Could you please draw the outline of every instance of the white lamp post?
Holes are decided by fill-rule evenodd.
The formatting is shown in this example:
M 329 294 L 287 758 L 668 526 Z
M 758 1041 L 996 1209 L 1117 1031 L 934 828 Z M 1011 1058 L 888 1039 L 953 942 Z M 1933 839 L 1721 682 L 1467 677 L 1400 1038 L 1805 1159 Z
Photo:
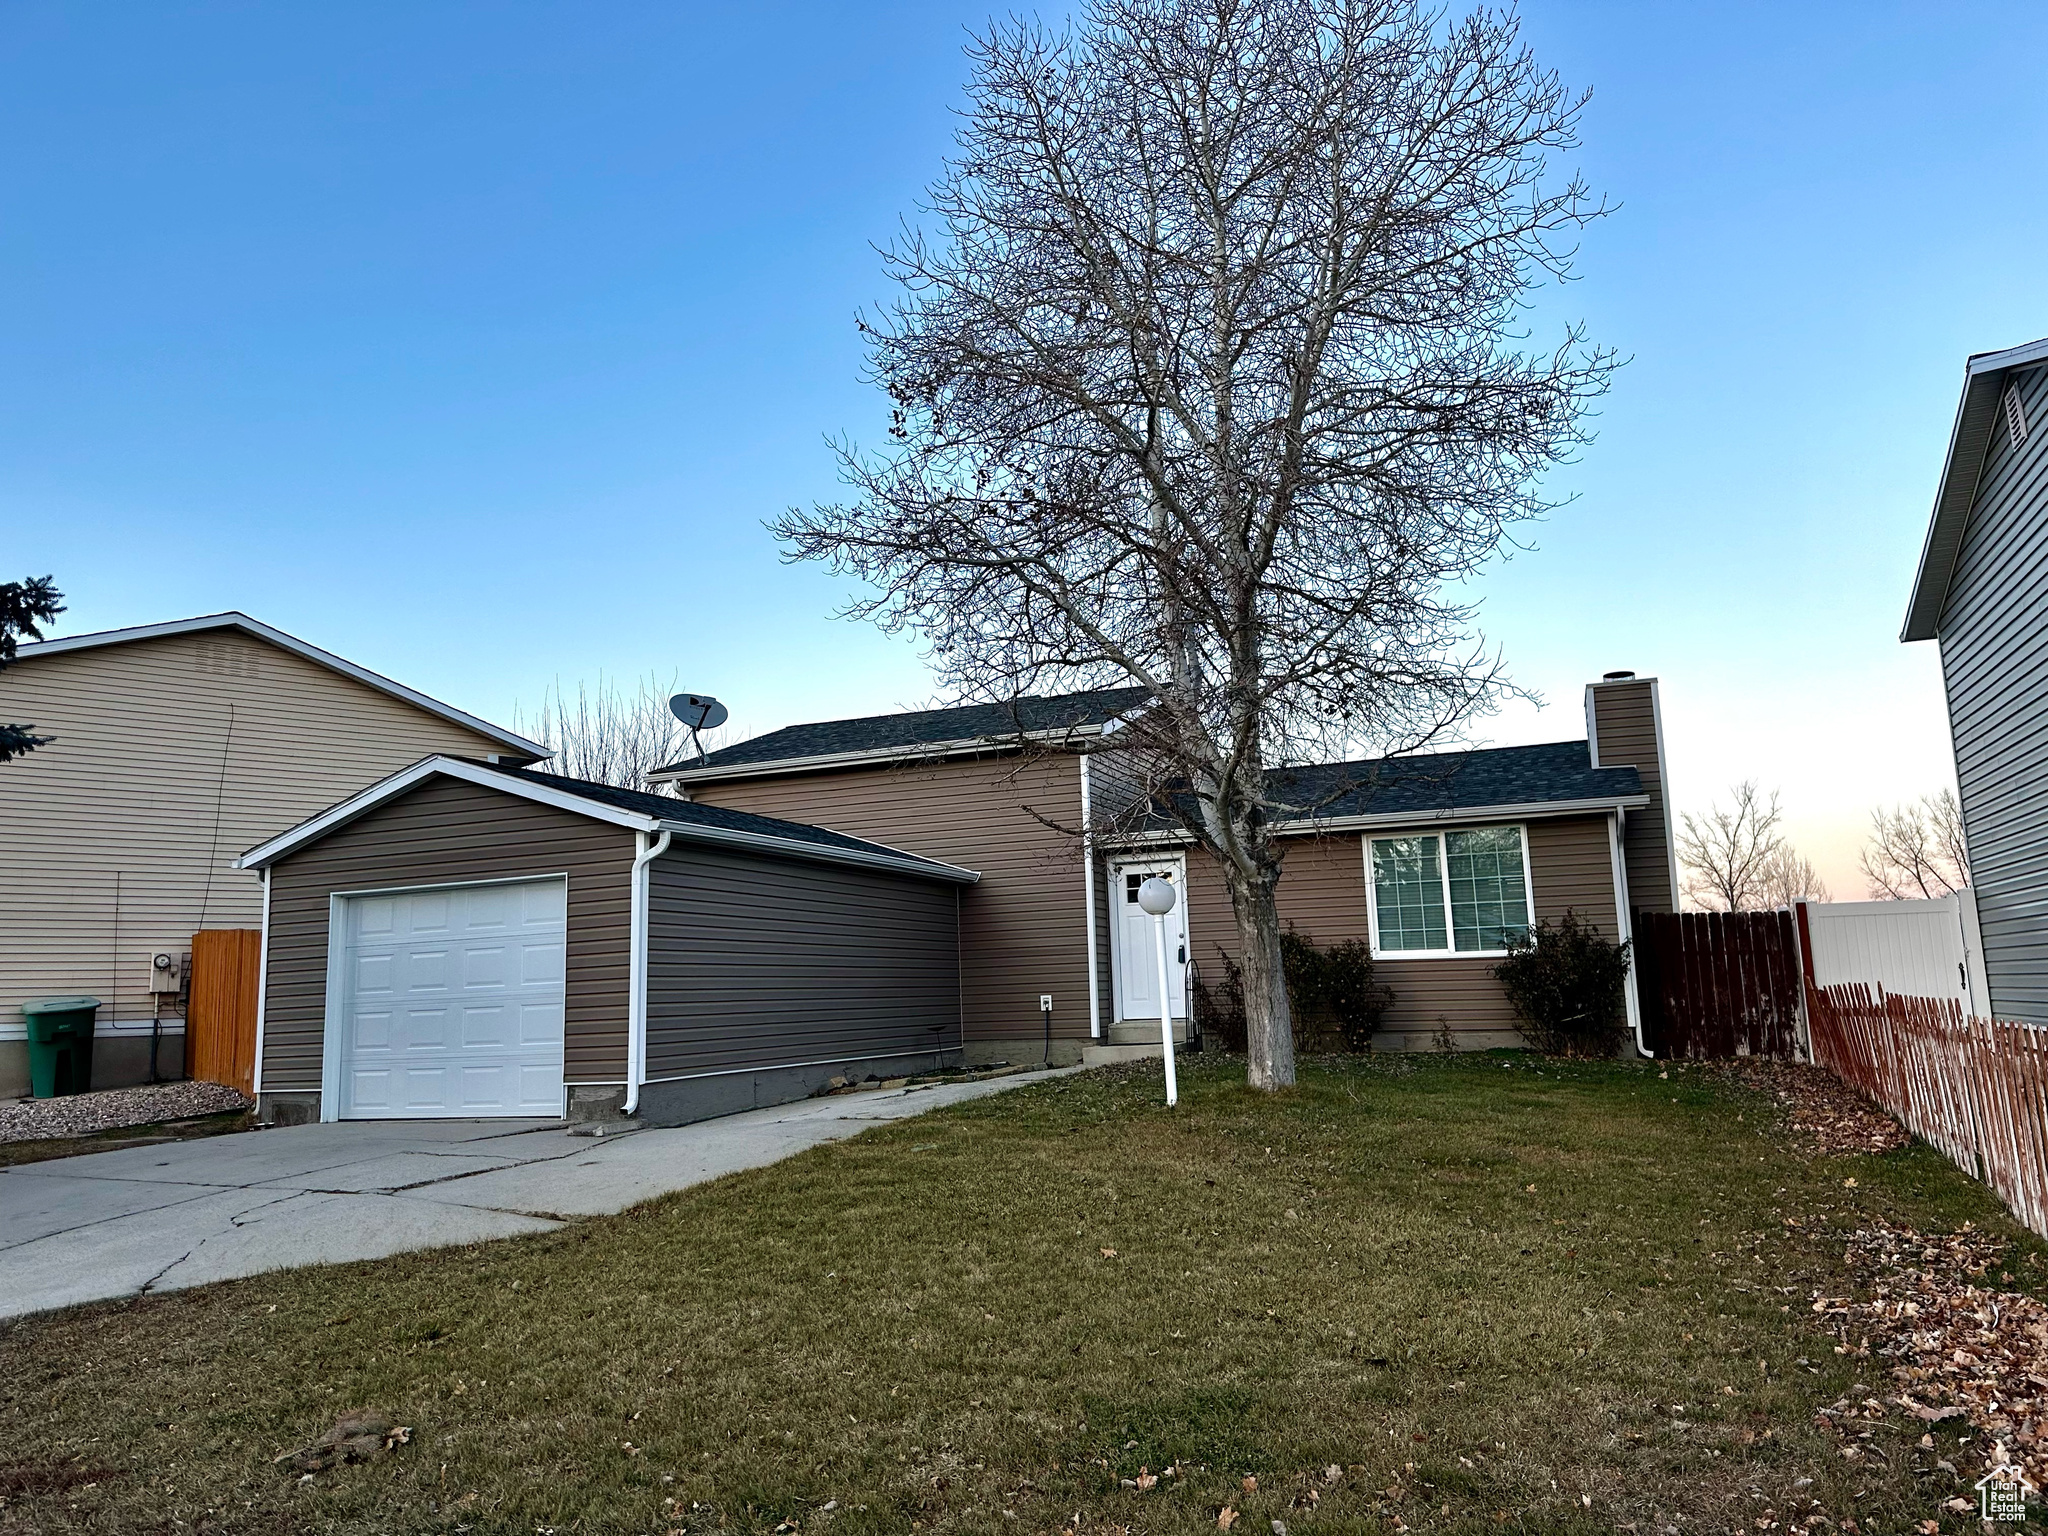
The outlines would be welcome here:
M 1155 875 L 1142 882 L 1138 894 L 1140 908 L 1155 917 L 1159 989 L 1166 1098 L 1169 1107 L 1177 1104 L 1177 1082 L 1172 1029 L 1171 995 L 1167 955 L 1166 916 L 1175 906 L 1177 895 L 1173 882 Z

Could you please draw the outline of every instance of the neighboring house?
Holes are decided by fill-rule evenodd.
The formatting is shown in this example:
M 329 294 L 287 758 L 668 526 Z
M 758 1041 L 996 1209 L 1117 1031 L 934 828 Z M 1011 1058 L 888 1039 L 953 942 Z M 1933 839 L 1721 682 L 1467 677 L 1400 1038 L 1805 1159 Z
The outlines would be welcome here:
M 1970 360 L 1904 629 L 1903 641 L 1938 639 L 1990 1008 L 1996 1017 L 2048 1025 L 2048 338 Z
M 22 1002 L 43 995 L 88 994 L 102 999 L 95 1065 L 96 1086 L 139 1080 L 145 1071 L 152 1018 L 162 1016 L 168 1036 L 161 1064 L 167 1076 L 178 1073 L 182 1028 L 177 991 L 159 992 L 153 956 L 165 953 L 180 970 L 197 930 L 259 927 L 263 899 L 257 876 L 234 868 L 240 851 L 425 755 L 450 752 L 526 764 L 547 755 L 547 748 L 403 686 L 238 612 L 21 645 L 17 664 L 0 673 L 0 718 L 31 723 L 52 742 L 0 771 L 0 1097 L 26 1092 Z
M 1145 876 L 1166 873 L 1188 893 L 1173 917 L 1175 954 L 1213 981 L 1236 950 L 1235 925 L 1219 871 L 1180 834 L 1161 828 L 1115 838 L 1078 835 L 1117 776 L 1115 729 L 1145 698 L 1130 688 L 790 727 L 657 772 L 693 802 L 810 823 L 981 873 L 960 900 L 962 1043 L 966 1060 L 1089 1060 L 1157 1048 L 1160 1014 L 1152 926 L 1135 905 Z M 1631 910 L 1673 911 L 1677 902 L 1655 681 L 1619 672 L 1586 689 L 1587 740 L 1298 768 L 1275 774 L 1281 797 L 1317 809 L 1292 825 L 1280 900 L 1282 917 L 1321 944 L 1364 938 L 1397 997 L 1381 1037 L 1389 1046 L 1426 1046 L 1446 1033 L 1462 1048 L 1517 1042 L 1514 1018 L 1491 972 L 1507 935 L 1574 909 L 1616 939 L 1629 936 Z M 1186 970 L 1174 965 L 1167 1011 L 1186 1030 Z
M 256 1052 L 261 1110 L 275 1120 L 632 1114 L 670 1125 L 809 1095 L 838 1077 L 893 1076 L 960 1061 L 960 897 L 976 873 L 824 829 L 528 770 L 440 755 L 411 766 L 247 853 L 239 866 L 261 872 L 268 916 Z

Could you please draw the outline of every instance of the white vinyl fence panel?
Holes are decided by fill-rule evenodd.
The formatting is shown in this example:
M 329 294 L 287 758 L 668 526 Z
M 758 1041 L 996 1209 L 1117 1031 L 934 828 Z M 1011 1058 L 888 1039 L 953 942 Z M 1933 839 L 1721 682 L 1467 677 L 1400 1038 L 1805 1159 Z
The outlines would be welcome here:
M 1821 987 L 1857 982 L 1888 994 L 1956 1001 L 1967 1016 L 1986 1013 L 1980 986 L 1973 986 L 1973 909 L 1968 893 L 1936 899 L 1801 904 L 1804 917 L 1802 932 L 1814 981 Z

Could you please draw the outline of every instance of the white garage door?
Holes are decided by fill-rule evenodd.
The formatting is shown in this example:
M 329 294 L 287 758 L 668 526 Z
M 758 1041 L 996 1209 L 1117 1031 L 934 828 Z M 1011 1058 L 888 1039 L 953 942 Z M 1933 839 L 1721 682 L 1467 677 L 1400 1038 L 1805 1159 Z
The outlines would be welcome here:
M 338 916 L 342 957 L 338 1040 L 338 1113 L 342 1118 L 557 1117 L 563 1114 L 566 882 L 558 879 L 396 892 L 345 898 Z

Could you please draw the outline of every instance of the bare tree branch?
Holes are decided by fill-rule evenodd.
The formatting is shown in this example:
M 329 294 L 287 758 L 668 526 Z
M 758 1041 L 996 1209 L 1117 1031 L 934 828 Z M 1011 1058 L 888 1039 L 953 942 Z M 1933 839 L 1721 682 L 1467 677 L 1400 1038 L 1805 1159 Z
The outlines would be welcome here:
M 1969 866 L 1959 803 L 1952 789 L 1924 796 L 1917 803 L 1872 812 L 1872 832 L 1861 855 L 1861 865 L 1873 899 L 1907 899 L 1944 897 L 1965 889 L 1969 883 Z
M 1576 178 L 1553 183 L 1546 162 L 1574 145 L 1582 102 L 1530 57 L 1513 18 L 1480 11 L 1453 23 L 1409 0 L 1091 0 L 1069 33 L 1019 21 L 994 25 L 969 49 L 974 73 L 955 153 L 927 197 L 934 232 L 909 227 L 883 255 L 903 297 L 865 330 L 874 378 L 893 398 L 892 446 L 879 455 L 836 444 L 853 502 L 791 512 L 773 525 L 794 558 L 821 559 L 876 590 L 846 612 L 923 636 L 948 691 L 978 701 L 1135 682 L 1150 690 L 1118 748 L 1222 868 L 1240 924 L 1255 1084 L 1291 1082 L 1292 1055 L 1279 958 L 1275 818 L 1302 810 L 1276 800 L 1269 768 L 1372 752 L 1410 751 L 1448 735 L 1512 691 L 1464 589 L 1518 522 L 1545 510 L 1535 480 L 1584 441 L 1581 414 L 1606 385 L 1613 359 L 1570 330 L 1549 349 L 1524 348 L 1529 289 L 1570 272 L 1573 234 L 1605 210 Z

